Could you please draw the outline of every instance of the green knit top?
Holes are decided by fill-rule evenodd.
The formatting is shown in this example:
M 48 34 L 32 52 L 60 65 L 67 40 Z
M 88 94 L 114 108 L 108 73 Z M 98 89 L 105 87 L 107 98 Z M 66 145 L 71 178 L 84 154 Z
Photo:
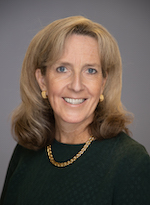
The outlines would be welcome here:
M 38 151 L 29 150 L 19 145 L 16 146 L 12 157 L 9 166 L 0 202 L 1 205 L 150 205 L 150 158 L 144 147 L 122 132 L 117 137 L 100 141 L 93 141 L 84 154 L 71 165 L 61 168 L 56 167 L 50 163 L 45 147 Z M 55 160 L 60 162 L 70 160 L 83 146 L 83 144 L 75 145 L 64 144 L 54 141 L 52 145 L 52 149 Z

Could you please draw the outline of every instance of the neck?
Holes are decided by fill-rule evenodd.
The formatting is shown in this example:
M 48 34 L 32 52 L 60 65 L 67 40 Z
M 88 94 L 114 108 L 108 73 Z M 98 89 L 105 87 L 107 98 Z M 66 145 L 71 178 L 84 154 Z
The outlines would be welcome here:
M 54 121 L 56 122 L 56 126 L 55 139 L 58 141 L 62 143 L 71 144 L 79 144 L 84 143 L 89 139 L 90 135 L 88 127 L 87 127 L 89 123 L 85 125 L 84 123 L 76 124 L 72 123 L 60 122 Z

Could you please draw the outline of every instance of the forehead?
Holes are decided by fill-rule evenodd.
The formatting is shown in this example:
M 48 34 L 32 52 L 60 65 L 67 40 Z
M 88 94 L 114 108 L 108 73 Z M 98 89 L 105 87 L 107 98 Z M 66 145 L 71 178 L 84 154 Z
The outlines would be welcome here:
M 100 54 L 97 40 L 93 37 L 92 37 L 85 35 L 81 35 L 73 34 L 69 36 L 68 36 L 65 41 L 64 46 L 63 52 L 61 58 L 62 59 L 69 58 L 69 57 L 73 60 L 75 58 L 86 58 L 90 60 L 91 59 L 98 61 L 100 60 Z

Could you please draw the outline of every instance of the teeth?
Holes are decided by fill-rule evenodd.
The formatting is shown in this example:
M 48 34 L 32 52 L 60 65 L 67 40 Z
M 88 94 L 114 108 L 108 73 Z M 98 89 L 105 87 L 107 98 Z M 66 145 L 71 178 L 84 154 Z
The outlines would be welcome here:
M 80 103 L 84 102 L 85 99 L 76 99 L 68 98 L 64 98 L 65 101 L 71 104 L 82 104 Z

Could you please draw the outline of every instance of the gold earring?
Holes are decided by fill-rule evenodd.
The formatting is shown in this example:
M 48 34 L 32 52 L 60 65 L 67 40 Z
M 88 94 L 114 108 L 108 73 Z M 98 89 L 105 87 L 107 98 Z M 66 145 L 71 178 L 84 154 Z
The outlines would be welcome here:
M 41 94 L 43 98 L 43 99 L 47 99 L 47 96 L 46 91 L 42 91 Z
M 104 95 L 101 94 L 100 97 L 100 101 L 101 103 L 104 99 Z

